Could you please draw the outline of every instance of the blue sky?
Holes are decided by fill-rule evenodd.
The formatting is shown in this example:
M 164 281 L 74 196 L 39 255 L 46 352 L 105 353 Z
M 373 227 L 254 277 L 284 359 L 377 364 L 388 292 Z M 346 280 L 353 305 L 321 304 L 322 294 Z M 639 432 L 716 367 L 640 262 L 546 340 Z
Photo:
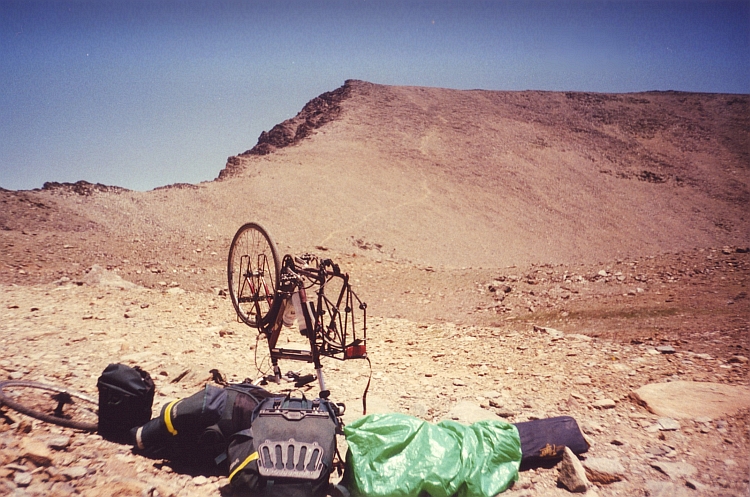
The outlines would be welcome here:
M 196 183 L 216 178 L 228 157 L 252 148 L 261 132 L 296 114 L 307 101 L 354 78 L 389 85 L 414 85 L 462 89 L 627 92 L 657 90 L 733 93 L 750 93 L 750 1 L 443 1 L 307 0 L 289 1 L 97 0 L 75 1 L 0 1 L 0 187 L 8 189 L 37 189 L 46 181 L 89 181 L 141 190 L 178 182 Z

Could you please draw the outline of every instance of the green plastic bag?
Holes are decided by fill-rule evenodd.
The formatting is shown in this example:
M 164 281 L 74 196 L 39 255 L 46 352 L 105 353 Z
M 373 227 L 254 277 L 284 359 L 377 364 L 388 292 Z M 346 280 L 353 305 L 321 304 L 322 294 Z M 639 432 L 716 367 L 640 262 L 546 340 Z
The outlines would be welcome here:
M 450 420 L 434 424 L 407 415 L 392 413 L 367 415 L 344 427 L 348 448 L 344 482 L 354 496 L 371 497 L 421 497 L 428 494 L 432 497 L 492 497 L 505 490 L 517 479 L 522 454 L 519 435 L 514 425 L 501 421 L 481 421 L 468 426 Z

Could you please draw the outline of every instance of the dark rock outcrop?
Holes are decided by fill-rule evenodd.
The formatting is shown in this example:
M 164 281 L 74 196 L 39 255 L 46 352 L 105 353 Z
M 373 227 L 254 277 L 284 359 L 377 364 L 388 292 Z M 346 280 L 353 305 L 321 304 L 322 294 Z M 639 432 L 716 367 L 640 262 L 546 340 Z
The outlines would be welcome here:
M 218 179 L 223 179 L 234 176 L 240 173 L 242 169 L 242 157 L 265 155 L 269 154 L 278 149 L 293 145 L 311 135 L 314 130 L 336 119 L 341 113 L 341 102 L 350 96 L 354 85 L 359 83 L 355 80 L 347 80 L 344 85 L 335 90 L 324 93 L 308 102 L 298 114 L 294 117 L 274 126 L 270 131 L 263 131 L 254 147 L 236 156 L 230 156 L 225 167 L 220 173 Z
M 82 180 L 74 183 L 62 182 L 64 183 L 54 182 L 45 182 L 42 187 L 42 190 L 54 191 L 61 193 L 72 193 L 83 196 L 89 196 L 97 192 L 123 193 L 130 190 L 121 187 L 105 185 L 99 183 L 93 184 Z

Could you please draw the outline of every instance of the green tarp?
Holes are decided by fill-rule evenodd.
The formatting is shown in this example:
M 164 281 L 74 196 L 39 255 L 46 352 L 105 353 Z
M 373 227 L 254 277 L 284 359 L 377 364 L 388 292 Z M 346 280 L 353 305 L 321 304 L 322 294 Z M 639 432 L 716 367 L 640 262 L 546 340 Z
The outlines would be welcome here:
M 435 424 L 402 414 L 391 413 L 367 415 L 345 426 L 344 430 L 349 448 L 346 463 L 345 483 L 354 496 L 371 497 L 422 497 L 426 495 L 433 497 L 492 497 L 508 488 L 511 483 L 517 480 L 521 456 L 521 444 L 516 426 L 502 421 L 480 421 L 468 426 L 452 421 L 445 421 Z

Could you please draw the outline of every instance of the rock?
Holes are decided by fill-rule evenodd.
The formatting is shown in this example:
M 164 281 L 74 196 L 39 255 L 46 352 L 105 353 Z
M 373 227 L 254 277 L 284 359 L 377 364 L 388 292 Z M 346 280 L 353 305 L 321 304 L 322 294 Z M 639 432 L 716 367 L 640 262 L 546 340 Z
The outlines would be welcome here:
M 593 458 L 588 458 L 582 462 L 587 477 L 589 481 L 595 483 L 608 484 L 620 481 L 624 478 L 625 473 L 625 469 L 619 461 L 615 459 L 597 457 Z
M 202 486 L 208 483 L 208 481 L 207 477 L 203 475 L 195 476 L 192 480 L 193 484 L 197 486 Z
M 123 279 L 118 275 L 110 271 L 105 270 L 101 266 L 94 264 L 87 272 L 82 279 L 83 283 L 89 286 L 101 286 L 118 288 L 123 289 L 131 289 L 136 288 L 139 286 Z
M 533 330 L 537 332 L 543 332 L 547 334 L 554 339 L 560 339 L 564 337 L 564 332 L 560 331 L 553 328 L 545 327 L 534 325 Z
M 706 382 L 674 381 L 675 382 L 647 384 L 631 393 L 631 398 L 654 414 L 677 419 L 687 419 L 705 416 L 713 418 L 719 418 L 732 415 L 741 409 L 750 408 L 750 389 L 745 387 Z
M 22 487 L 26 487 L 30 485 L 32 481 L 32 475 L 27 472 L 17 472 L 14 476 L 13 481 L 17 486 Z
M 668 346 L 662 346 L 656 347 L 657 351 L 663 354 L 673 354 L 677 351 L 671 346 L 667 345 Z
M 610 409 L 615 407 L 616 406 L 616 402 L 612 399 L 602 399 L 594 402 L 592 404 L 593 407 L 599 409 Z
M 51 488 L 50 495 L 68 496 L 72 495 L 76 495 L 77 491 L 76 487 L 67 482 L 55 482 Z
M 69 446 L 71 441 L 70 437 L 66 436 L 57 436 L 52 438 L 47 441 L 47 446 L 54 450 L 63 450 Z
M 664 417 L 658 419 L 656 423 L 661 431 L 674 431 L 679 430 L 681 426 L 680 426 L 679 422 L 671 418 Z
M 741 363 L 743 364 L 748 363 L 748 358 L 745 356 L 739 355 L 735 355 L 728 360 L 729 363 Z
M 704 493 L 708 493 L 709 486 L 701 483 L 693 478 L 686 478 L 685 483 L 688 488 L 700 491 Z
M 88 468 L 81 466 L 74 466 L 63 469 L 60 473 L 69 480 L 73 480 L 81 478 L 88 474 Z
M 591 378 L 588 376 L 577 376 L 573 378 L 573 383 L 577 385 L 591 385 Z
M 582 421 L 580 424 L 581 430 L 585 433 L 591 435 L 598 433 L 603 433 L 605 430 L 603 426 L 596 422 L 592 421 Z
M 38 466 L 49 466 L 52 462 L 52 454 L 45 444 L 32 438 L 25 438 L 21 440 L 20 449 L 21 457 L 32 462 Z
M 558 483 L 570 491 L 578 493 L 586 492 L 591 485 L 587 478 L 586 473 L 583 466 L 574 453 L 567 447 L 565 447 L 562 460 L 558 469 Z
M 487 420 L 498 420 L 499 418 L 494 412 L 484 409 L 470 401 L 460 401 L 441 419 L 458 421 L 467 424 L 471 424 L 478 421 Z
M 665 474 L 672 480 L 679 480 L 688 477 L 693 476 L 697 471 L 696 467 L 688 463 L 680 462 L 658 461 L 651 463 L 651 466 Z

